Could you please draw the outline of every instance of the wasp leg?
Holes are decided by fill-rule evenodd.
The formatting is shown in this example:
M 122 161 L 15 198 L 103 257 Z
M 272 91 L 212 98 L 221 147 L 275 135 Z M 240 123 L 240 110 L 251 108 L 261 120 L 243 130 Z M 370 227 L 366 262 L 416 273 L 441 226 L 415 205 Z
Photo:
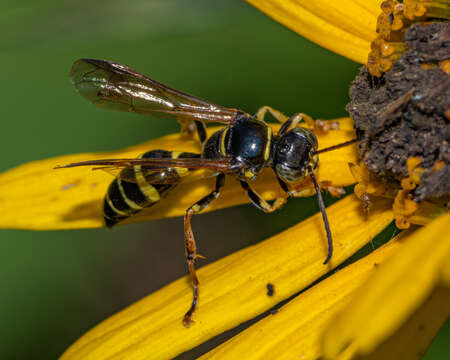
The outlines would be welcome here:
M 313 172 L 312 167 L 308 165 L 308 172 L 310 176 L 314 186 L 317 197 L 320 212 L 321 212 L 327 238 L 328 251 L 327 256 L 323 264 L 327 264 L 330 260 L 332 256 L 333 251 L 333 247 L 332 236 L 327 215 L 326 213 L 326 209 L 321 193 L 320 187 Z M 285 182 L 281 178 L 277 177 L 279 183 L 283 190 L 291 197 L 302 197 L 308 195 L 309 189 L 306 191 L 300 191 L 290 190 Z
M 312 126 L 315 131 L 324 134 L 328 133 L 329 130 L 339 130 L 339 122 L 335 121 L 325 120 L 316 119 L 318 120 L 313 120 L 313 122 Z
M 339 130 L 339 123 L 335 121 L 321 120 L 315 120 L 309 116 L 303 113 L 297 113 L 284 122 L 283 122 L 281 127 L 277 135 L 282 135 L 292 129 L 296 127 L 299 123 L 303 121 L 308 127 L 314 131 L 319 132 L 325 134 L 330 130 Z
M 192 316 L 197 306 L 199 295 L 199 289 L 198 291 L 199 282 L 195 270 L 195 259 L 202 256 L 197 253 L 197 249 L 191 225 L 191 218 L 194 214 L 198 213 L 210 205 L 211 202 L 219 197 L 221 189 L 223 188 L 225 180 L 225 174 L 219 174 L 216 179 L 216 183 L 215 190 L 187 209 L 184 220 L 185 244 L 186 257 L 187 263 L 192 280 L 193 288 L 193 298 L 191 306 L 184 316 L 183 323 L 188 328 L 192 322 Z
M 280 136 L 293 129 L 302 121 L 304 121 L 307 125 L 314 126 L 315 121 L 310 117 L 307 115 L 303 113 L 297 113 L 285 121 L 280 128 L 278 132 L 279 137 Z
M 181 128 L 180 133 L 183 135 L 192 136 L 192 135 L 195 130 L 195 126 L 193 121 L 191 120 L 179 119 L 177 120 L 180 125 Z
M 202 147 L 207 139 L 206 127 L 204 123 L 204 122 L 196 120 L 195 123 L 196 128 L 198 137 Z
M 281 123 L 283 123 L 287 121 L 288 117 L 279 111 L 269 106 L 261 106 L 257 111 L 255 115 L 256 119 L 260 121 L 264 121 L 265 115 L 266 115 L 268 111 L 275 119 Z
M 188 120 L 179 120 L 179 122 L 181 126 L 181 131 L 180 131 L 182 135 L 186 135 L 190 137 L 193 136 L 194 132 L 196 132 L 201 145 L 203 146 L 204 143 L 207 139 L 206 127 L 203 121 L 195 120 L 196 121 Z
M 287 199 L 284 197 L 277 198 L 271 203 L 267 202 L 262 196 L 255 192 L 246 181 L 241 180 L 240 183 L 243 189 L 246 191 L 247 195 L 254 206 L 266 213 L 271 213 L 279 209 L 286 203 Z
M 303 113 L 298 113 L 289 118 L 284 124 L 283 122 L 282 128 L 285 128 L 284 133 L 296 127 L 298 123 L 302 121 L 310 128 L 316 131 L 321 132 L 325 134 L 331 129 L 335 130 L 339 129 L 339 123 L 334 121 L 320 120 L 321 119 L 315 120 L 311 117 Z M 285 124 L 290 122 L 290 124 L 288 125 Z M 278 132 L 280 133 L 282 129 Z
M 264 106 L 259 108 L 255 116 L 259 121 L 264 121 L 265 116 L 268 112 L 278 121 L 283 124 L 279 132 L 279 136 L 286 132 L 296 127 L 300 121 L 304 121 L 308 126 L 314 127 L 315 121 L 311 117 L 307 115 L 302 113 L 298 113 L 289 118 L 281 112 L 269 106 Z
M 265 116 L 268 112 L 278 121 L 283 124 L 282 129 L 280 129 L 279 134 L 280 135 L 296 127 L 299 122 L 304 121 L 308 127 L 325 134 L 330 130 L 339 130 L 339 123 L 335 121 L 319 120 L 315 120 L 311 117 L 303 113 L 298 113 L 293 116 L 289 118 L 285 115 L 279 111 L 269 106 L 264 106 L 259 108 L 255 115 L 256 118 L 261 121 L 264 121 Z M 285 124 L 289 122 L 289 125 Z

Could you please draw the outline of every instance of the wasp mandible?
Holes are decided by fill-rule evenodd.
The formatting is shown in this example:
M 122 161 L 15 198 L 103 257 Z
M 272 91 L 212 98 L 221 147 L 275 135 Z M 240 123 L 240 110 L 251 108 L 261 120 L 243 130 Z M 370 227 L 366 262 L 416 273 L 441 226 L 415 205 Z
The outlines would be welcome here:
M 226 175 L 234 176 L 238 181 L 254 206 L 268 214 L 281 208 L 288 198 L 296 196 L 296 192 L 290 186 L 310 176 L 316 191 L 328 241 L 328 253 L 324 265 L 330 260 L 333 250 L 332 237 L 320 189 L 314 174 L 318 166 L 318 154 L 355 142 L 354 140 L 318 151 L 318 142 L 313 132 L 297 125 L 302 121 L 314 121 L 302 113 L 289 118 L 269 107 L 262 107 L 254 117 L 240 110 L 223 107 L 170 88 L 122 65 L 104 60 L 80 59 L 75 62 L 70 73 L 72 81 L 79 93 L 97 106 L 142 114 L 176 119 L 184 125 L 194 123 L 202 148 L 201 153 L 177 152 L 162 150 L 150 150 L 136 159 L 107 159 L 87 161 L 70 164 L 62 167 L 87 166 L 115 168 L 121 170 L 110 184 L 104 199 L 103 216 L 107 227 L 111 227 L 144 209 L 156 204 L 165 195 L 194 172 L 201 170 L 204 177 L 211 176 L 216 178 L 215 189 L 187 209 L 184 218 L 184 227 L 186 258 L 193 285 L 193 298 L 192 303 L 183 320 L 184 325 L 189 326 L 198 301 L 199 293 L 199 282 L 193 265 L 199 256 L 191 226 L 191 216 L 200 212 L 218 198 L 224 185 Z M 262 169 L 267 167 L 272 168 L 286 196 L 268 202 L 252 189 L 250 182 L 256 178 Z M 283 124 L 276 135 L 263 120 L 268 111 Z M 226 126 L 207 137 L 205 122 L 218 122 Z

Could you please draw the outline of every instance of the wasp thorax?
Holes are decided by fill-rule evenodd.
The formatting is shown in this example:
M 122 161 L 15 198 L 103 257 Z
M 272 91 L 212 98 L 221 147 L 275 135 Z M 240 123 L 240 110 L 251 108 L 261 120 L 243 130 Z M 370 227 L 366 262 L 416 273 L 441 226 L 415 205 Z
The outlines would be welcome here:
M 281 179 L 287 182 L 296 182 L 303 179 L 308 173 L 308 169 L 309 165 L 314 170 L 317 166 L 317 156 L 313 155 L 317 148 L 318 144 L 315 136 L 310 130 L 303 128 L 294 128 L 282 136 L 277 142 L 273 156 L 273 162 L 276 173 Z

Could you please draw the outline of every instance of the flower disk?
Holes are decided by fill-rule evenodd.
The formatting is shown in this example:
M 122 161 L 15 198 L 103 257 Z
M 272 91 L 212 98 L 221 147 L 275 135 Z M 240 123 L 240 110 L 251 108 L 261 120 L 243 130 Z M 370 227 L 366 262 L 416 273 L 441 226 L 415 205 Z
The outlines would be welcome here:
M 408 176 L 407 159 L 414 157 L 419 158 L 421 175 L 417 186 L 411 193 L 413 200 L 420 201 L 432 197 L 439 197 L 450 193 L 450 150 L 449 146 L 450 138 L 449 119 L 450 99 L 450 77 L 445 67 L 450 57 L 450 27 L 448 22 L 416 23 L 408 28 L 405 35 L 407 49 L 388 71 L 377 77 L 370 75 L 368 68 L 364 67 L 350 89 L 351 102 L 347 108 L 355 122 L 355 127 L 362 140 L 360 144 L 360 152 L 368 169 L 386 180 L 395 180 L 399 182 Z

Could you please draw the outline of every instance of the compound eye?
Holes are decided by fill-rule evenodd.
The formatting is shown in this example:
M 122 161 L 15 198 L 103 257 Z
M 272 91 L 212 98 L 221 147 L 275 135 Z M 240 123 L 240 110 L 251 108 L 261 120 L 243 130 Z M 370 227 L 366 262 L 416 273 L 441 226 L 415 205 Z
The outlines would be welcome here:
M 277 164 L 275 167 L 276 172 L 278 177 L 282 179 L 283 181 L 288 182 L 297 182 L 301 180 L 304 177 L 305 173 L 304 169 L 297 169 L 291 168 L 283 164 Z

